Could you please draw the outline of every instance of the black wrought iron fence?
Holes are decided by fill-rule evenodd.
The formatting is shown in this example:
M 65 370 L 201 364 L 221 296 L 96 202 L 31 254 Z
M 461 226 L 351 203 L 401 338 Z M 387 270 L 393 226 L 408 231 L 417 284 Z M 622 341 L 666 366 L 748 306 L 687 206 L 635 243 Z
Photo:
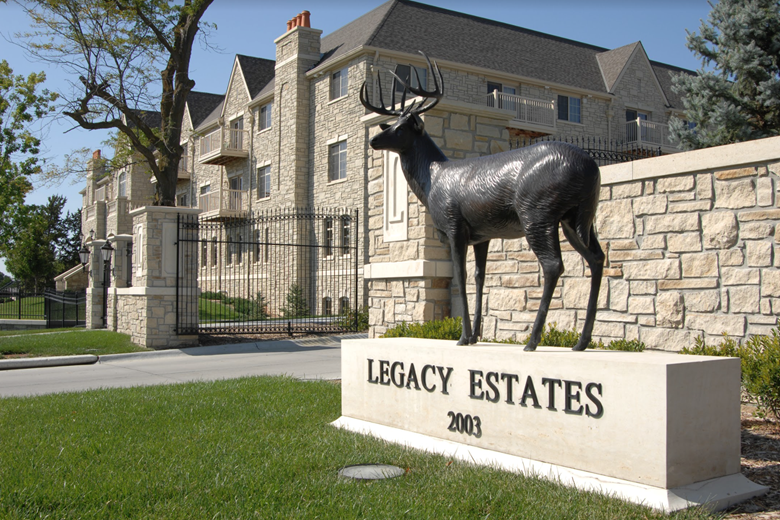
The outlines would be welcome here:
M 662 155 L 661 147 L 652 147 L 626 141 L 587 137 L 566 137 L 545 136 L 537 138 L 527 138 L 523 137 L 510 139 L 510 149 L 521 148 L 542 142 L 548 142 L 552 141 L 569 143 L 581 148 L 595 160 L 599 166 L 622 163 L 645 158 L 656 157 Z
M 5 285 L 0 291 L 0 319 L 33 320 L 41 320 L 45 319 L 45 313 L 44 294 L 39 292 L 31 291 L 25 291 L 23 287 L 16 283 Z
M 85 326 L 86 322 L 86 290 L 78 291 L 58 292 L 51 290 L 44 291 L 44 300 L 45 314 L 47 322 L 47 328 L 59 328 Z
M 295 208 L 258 214 L 251 217 L 220 220 L 200 220 L 195 216 L 180 216 L 178 241 L 177 330 L 179 334 L 279 333 L 290 334 L 309 332 L 341 332 L 355 330 L 357 326 L 358 288 L 358 211 Z

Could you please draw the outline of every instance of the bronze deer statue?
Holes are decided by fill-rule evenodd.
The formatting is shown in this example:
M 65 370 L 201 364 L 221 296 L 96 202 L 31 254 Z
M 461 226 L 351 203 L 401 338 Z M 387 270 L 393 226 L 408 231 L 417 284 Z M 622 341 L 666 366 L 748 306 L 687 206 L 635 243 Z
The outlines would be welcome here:
M 434 84 L 434 91 L 411 87 L 394 74 L 390 109 L 385 107 L 380 84 L 379 93 L 380 106 L 371 105 L 367 99 L 367 84 L 362 84 L 360 101 L 369 111 L 399 118 L 392 125 L 380 124 L 381 132 L 370 140 L 372 149 L 397 152 L 406 179 L 413 192 L 428 210 L 442 238 L 447 237 L 451 250 L 454 277 L 459 287 L 459 298 L 463 309 L 462 334 L 457 345 L 475 344 L 481 327 L 483 288 L 490 239 L 516 239 L 524 236 L 541 264 L 544 278 L 543 296 L 525 350 L 534 350 L 539 343 L 555 286 L 564 270 L 558 232 L 559 223 L 571 246 L 586 260 L 591 272 L 591 287 L 582 335 L 573 350 L 584 351 L 591 339 L 605 257 L 597 239 L 593 224 L 599 199 L 600 173 L 596 162 L 580 148 L 562 142 L 548 142 L 479 158 L 450 161 L 426 132 L 420 115 L 436 106 L 443 96 L 443 79 L 437 64 L 421 52 L 426 59 Z M 475 259 L 476 305 L 473 329 L 470 321 L 465 279 L 465 259 L 469 244 L 473 247 Z M 399 110 L 395 108 L 396 81 L 404 87 Z M 405 107 L 407 91 L 424 99 Z

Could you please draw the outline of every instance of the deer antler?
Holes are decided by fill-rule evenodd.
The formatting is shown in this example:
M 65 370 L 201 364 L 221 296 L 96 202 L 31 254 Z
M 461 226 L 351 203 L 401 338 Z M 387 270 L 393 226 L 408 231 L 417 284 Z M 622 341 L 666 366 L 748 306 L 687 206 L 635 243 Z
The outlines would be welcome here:
M 399 116 L 408 112 L 416 114 L 420 114 L 431 109 L 440 101 L 443 96 L 443 79 L 440 71 L 435 61 L 432 66 L 430 59 L 424 52 L 419 51 L 426 59 L 429 69 L 431 69 L 434 83 L 434 91 L 429 91 L 419 88 L 413 88 L 408 85 L 392 71 L 390 71 L 394 78 L 392 83 L 391 104 L 390 108 L 386 108 L 384 103 L 381 82 L 379 88 L 379 95 L 380 107 L 375 106 L 370 104 L 367 99 L 367 84 L 365 81 L 360 92 L 360 100 L 364 107 L 371 111 L 382 115 Z M 416 108 L 414 103 L 405 109 L 406 91 L 418 96 L 434 100 L 427 105 L 422 104 Z M 397 82 L 404 86 L 404 90 L 402 96 L 400 109 L 396 111 L 395 104 L 395 94 Z M 415 67 L 411 66 L 409 67 L 414 70 L 418 85 L 421 84 L 421 80 Z

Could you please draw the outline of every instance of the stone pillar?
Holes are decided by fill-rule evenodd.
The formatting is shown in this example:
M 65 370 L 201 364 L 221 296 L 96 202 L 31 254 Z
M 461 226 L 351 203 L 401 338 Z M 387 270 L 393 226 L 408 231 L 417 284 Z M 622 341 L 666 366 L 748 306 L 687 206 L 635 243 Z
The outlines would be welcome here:
M 185 208 L 146 206 L 130 212 L 133 219 L 133 242 L 132 279 L 130 287 L 115 287 L 116 301 L 116 331 L 130 334 L 132 342 L 148 348 L 163 349 L 197 345 L 198 335 L 179 335 L 177 328 L 177 310 L 182 299 L 177 300 L 177 258 L 180 268 L 192 273 L 193 269 L 197 270 L 197 255 L 186 257 L 177 254 L 177 242 L 179 235 L 178 217 L 193 219 L 201 210 Z M 197 302 L 185 302 L 188 309 L 197 312 Z M 197 289 L 189 293 L 191 298 L 197 299 Z
M 369 208 L 368 231 L 370 264 L 364 266 L 364 277 L 367 281 L 369 294 L 369 338 L 379 337 L 389 328 L 403 322 L 424 322 L 451 316 L 451 297 L 452 267 L 448 247 L 441 242 L 426 209 L 408 187 L 395 154 L 375 151 L 369 157 L 369 189 L 368 198 L 372 203 Z
M 103 305 L 104 299 L 104 265 L 101 252 L 101 247 L 105 244 L 106 240 L 88 240 L 85 245 L 90 251 L 88 266 L 89 281 L 86 291 L 86 328 L 91 329 L 97 329 L 105 327 L 103 316 L 104 309 Z

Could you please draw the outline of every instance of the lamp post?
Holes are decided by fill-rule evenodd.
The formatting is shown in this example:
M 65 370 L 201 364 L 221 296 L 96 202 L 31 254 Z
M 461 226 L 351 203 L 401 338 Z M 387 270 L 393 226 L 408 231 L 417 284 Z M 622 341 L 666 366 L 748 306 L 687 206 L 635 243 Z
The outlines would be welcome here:
M 87 244 L 83 244 L 81 249 L 79 251 L 79 255 L 80 261 L 83 267 L 83 272 L 87 273 L 87 265 L 89 261 L 90 252 L 86 245 Z
M 100 249 L 102 257 L 104 270 L 103 285 L 103 327 L 108 329 L 107 313 L 108 287 L 110 283 L 110 270 L 111 257 L 114 250 L 108 239 Z

